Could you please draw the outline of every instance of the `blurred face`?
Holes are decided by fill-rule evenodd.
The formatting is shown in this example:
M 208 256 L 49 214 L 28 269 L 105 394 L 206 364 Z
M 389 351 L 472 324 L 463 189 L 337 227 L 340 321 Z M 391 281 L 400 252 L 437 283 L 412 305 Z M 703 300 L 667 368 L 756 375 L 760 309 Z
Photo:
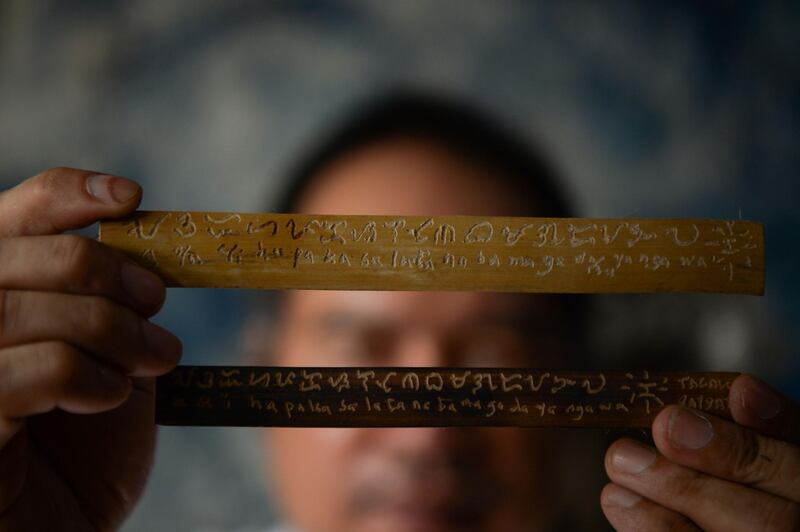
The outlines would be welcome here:
M 265 430 L 266 451 L 286 518 L 301 531 L 317 532 L 399 531 L 537 530 L 551 523 L 556 507 L 552 487 L 557 440 L 553 431 L 506 428 L 429 428 L 301 429 Z M 562 358 L 559 342 L 553 336 L 555 311 L 552 298 L 507 294 L 468 292 L 374 292 L 292 291 L 286 297 L 273 362 L 279 365 L 361 366 L 372 365 L 413 366 L 553 366 Z M 438 148 L 417 140 L 396 139 L 379 142 L 346 155 L 322 171 L 305 194 L 299 210 L 313 214 L 510 215 L 522 210 L 513 193 L 494 182 L 493 176 Z

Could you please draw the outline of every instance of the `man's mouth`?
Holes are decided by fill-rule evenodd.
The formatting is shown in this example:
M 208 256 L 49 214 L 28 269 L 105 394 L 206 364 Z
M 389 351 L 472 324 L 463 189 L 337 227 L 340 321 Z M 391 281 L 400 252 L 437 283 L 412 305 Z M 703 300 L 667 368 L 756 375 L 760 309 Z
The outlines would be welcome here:
M 484 522 L 488 513 L 488 508 L 484 506 L 465 504 L 461 501 L 453 501 L 449 503 L 430 505 L 420 498 L 416 500 L 410 500 L 387 506 L 380 510 L 389 519 L 399 524 L 401 528 L 418 531 L 427 531 L 468 530 L 477 527 Z

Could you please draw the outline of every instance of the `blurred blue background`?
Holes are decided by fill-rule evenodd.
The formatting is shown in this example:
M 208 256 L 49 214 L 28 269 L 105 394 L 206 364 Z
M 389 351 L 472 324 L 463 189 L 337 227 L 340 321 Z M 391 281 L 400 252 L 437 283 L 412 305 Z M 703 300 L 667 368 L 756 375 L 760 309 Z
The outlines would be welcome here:
M 664 358 L 672 345 L 696 354 L 696 366 L 752 371 L 800 399 L 800 320 L 798 170 L 800 166 L 800 2 L 590 2 L 468 1 L 410 2 L 110 1 L 0 0 L 0 182 L 4 189 L 52 165 L 89 168 L 136 178 L 145 188 L 144 209 L 255 211 L 268 209 L 287 169 L 332 121 L 363 99 L 399 84 L 438 90 L 474 101 L 544 146 L 562 171 L 585 216 L 741 217 L 766 223 L 767 296 L 640 296 L 604 298 L 605 318 L 597 322 L 597 356 L 613 364 L 616 352 L 638 352 L 644 367 L 650 362 L 640 344 L 665 346 Z M 258 431 L 243 429 L 168 429 L 161 430 L 156 468 L 143 501 L 123 530 L 211 531 L 262 525 L 274 517 L 260 469 Z M 238 329 L 245 318 L 249 294 L 240 291 L 172 290 L 158 320 L 185 340 L 185 363 L 234 363 L 243 361 Z

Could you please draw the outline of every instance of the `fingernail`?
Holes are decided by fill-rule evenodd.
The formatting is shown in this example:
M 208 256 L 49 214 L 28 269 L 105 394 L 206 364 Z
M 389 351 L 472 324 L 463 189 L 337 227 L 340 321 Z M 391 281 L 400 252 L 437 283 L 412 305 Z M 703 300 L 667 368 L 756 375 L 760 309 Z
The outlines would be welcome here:
M 710 421 L 705 417 L 690 410 L 682 408 L 674 408 L 671 414 L 668 423 L 668 436 L 670 440 L 675 447 L 686 449 L 697 450 L 706 446 L 711 440 L 714 434 L 713 427 Z
M 86 187 L 90 195 L 105 203 L 112 204 L 124 203 L 132 199 L 141 190 L 138 184 L 130 180 L 119 177 L 107 175 L 92 175 L 86 179 Z
M 623 473 L 635 475 L 641 473 L 655 462 L 656 454 L 653 449 L 637 442 L 631 441 L 624 441 L 617 446 L 612 457 L 612 466 Z
M 621 487 L 614 485 L 614 487 L 607 490 L 606 497 L 606 503 L 610 504 L 610 505 L 628 509 L 636 505 L 640 501 L 642 500 L 642 497 L 631 491 Z
M 745 387 L 742 400 L 744 408 L 754 413 L 762 420 L 769 420 L 775 418 L 781 410 L 781 402 L 779 397 L 765 386 L 757 381 L 753 381 Z
M 155 306 L 159 304 L 163 301 L 165 292 L 164 284 L 157 275 L 136 264 L 127 262 L 123 262 L 120 272 L 120 277 L 124 290 L 134 299 L 148 306 Z
M 181 343 L 178 338 L 166 330 L 146 320 L 143 326 L 145 340 L 149 346 L 156 355 L 172 364 L 176 364 L 180 357 L 182 348 Z

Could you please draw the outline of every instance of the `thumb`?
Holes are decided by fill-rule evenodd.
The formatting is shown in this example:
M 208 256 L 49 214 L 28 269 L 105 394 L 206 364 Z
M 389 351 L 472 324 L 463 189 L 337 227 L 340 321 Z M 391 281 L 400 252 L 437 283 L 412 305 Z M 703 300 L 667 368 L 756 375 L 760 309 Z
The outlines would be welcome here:
M 141 200 L 142 190 L 138 184 L 125 178 L 102 174 L 97 172 L 67 168 L 54 168 L 39 174 L 0 194 L 0 237 L 54 234 L 88 225 L 102 218 L 111 218 L 123 216 L 135 210 Z

